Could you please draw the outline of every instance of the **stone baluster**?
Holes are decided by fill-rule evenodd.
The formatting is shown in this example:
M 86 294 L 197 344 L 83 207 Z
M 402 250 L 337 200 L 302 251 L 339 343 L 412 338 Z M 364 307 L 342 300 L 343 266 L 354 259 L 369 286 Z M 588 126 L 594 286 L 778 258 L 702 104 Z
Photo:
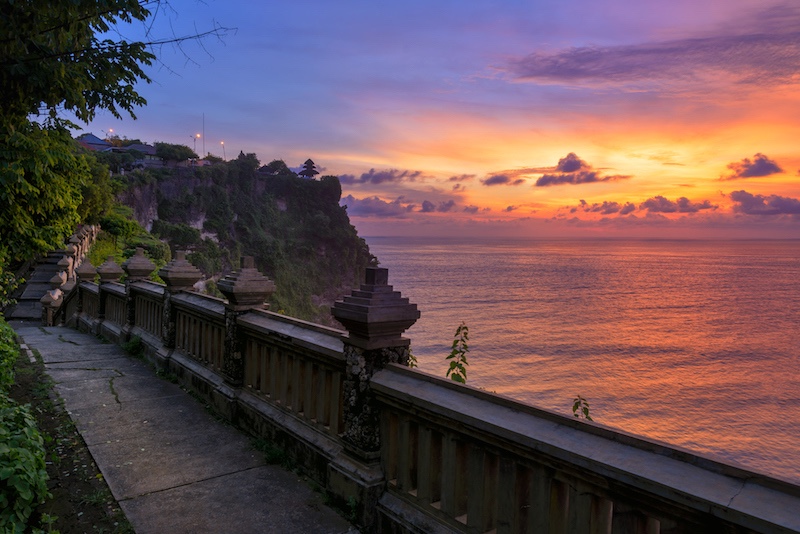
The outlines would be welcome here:
M 141 247 L 137 247 L 134 255 L 124 262 L 122 267 L 127 275 L 125 286 L 126 290 L 126 305 L 127 315 L 125 328 L 128 335 L 135 324 L 136 311 L 135 304 L 135 299 L 132 294 L 131 289 L 131 284 L 148 278 L 155 269 L 155 264 L 148 258 L 144 254 L 144 249 Z
M 97 271 L 88 259 L 85 259 L 75 271 L 77 279 L 78 293 L 78 300 L 76 308 L 77 315 L 80 315 L 83 311 L 84 290 L 81 287 L 81 283 L 86 282 L 93 282 L 97 274 Z
M 62 270 L 54 275 L 49 281 L 50 285 L 52 289 L 61 288 L 67 280 L 67 275 L 66 271 Z
M 97 268 L 96 271 L 100 278 L 98 317 L 99 320 L 104 320 L 106 311 L 107 293 L 102 286 L 108 283 L 119 281 L 124 272 L 114 260 L 113 256 L 108 256 L 106 261 Z
M 348 450 L 363 460 L 371 462 L 377 461 L 380 449 L 379 415 L 375 407 L 370 387 L 370 378 L 388 363 L 399 363 L 408 366 L 410 341 L 401 334 L 415 323 L 420 316 L 416 304 L 412 304 L 388 284 L 388 269 L 371 267 L 366 270 L 366 283 L 333 305 L 332 314 L 349 332 L 342 337 L 347 365 L 344 382 L 344 430 L 343 439 Z
M 241 258 L 241 269 L 233 272 L 218 282 L 217 287 L 227 300 L 225 307 L 225 350 L 223 358 L 223 376 L 228 384 L 235 387 L 241 387 L 243 383 L 244 367 L 238 324 L 238 317 L 255 308 L 265 307 L 265 301 L 276 291 L 274 282 L 256 270 L 253 256 L 246 256 Z
M 163 298 L 162 333 L 162 341 L 166 349 L 171 350 L 175 348 L 176 334 L 176 312 L 171 304 L 171 297 L 181 291 L 191 291 L 194 285 L 201 277 L 200 271 L 186 260 L 186 251 L 176 251 L 176 257 L 158 271 L 159 277 L 163 279 L 166 285 Z
M 72 245 L 75 250 L 75 257 L 82 260 L 85 256 L 87 252 L 87 248 L 84 242 L 81 238 L 76 235 L 72 235 L 68 241 L 68 245 Z
M 43 297 L 41 297 L 40 302 L 42 310 L 42 321 L 45 326 L 54 326 L 54 318 L 56 310 L 59 308 L 63 301 L 63 292 L 57 287 L 46 292 Z
M 77 266 L 75 262 L 75 246 L 69 243 L 64 250 L 64 257 L 58 262 L 58 266 L 67 272 L 67 280 L 75 280 L 75 269 Z

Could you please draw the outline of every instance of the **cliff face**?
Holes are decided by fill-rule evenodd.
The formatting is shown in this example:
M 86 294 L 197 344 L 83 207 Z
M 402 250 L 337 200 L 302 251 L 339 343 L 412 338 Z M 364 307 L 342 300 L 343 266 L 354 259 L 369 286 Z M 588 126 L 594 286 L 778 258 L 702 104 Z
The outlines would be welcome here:
M 237 266 L 240 255 L 254 255 L 258 268 L 275 281 L 277 288 L 270 309 L 307 319 L 330 323 L 329 306 L 363 280 L 364 270 L 374 259 L 350 222 L 345 209 L 339 205 L 341 187 L 337 177 L 327 175 L 319 180 L 302 179 L 287 170 L 274 174 L 258 173 L 258 162 L 253 155 L 241 156 L 236 160 L 203 168 L 144 171 L 126 177 L 127 189 L 120 196 L 120 200 L 133 208 L 138 222 L 169 243 L 172 248 L 190 250 L 189 259 L 210 278 L 218 278 Z

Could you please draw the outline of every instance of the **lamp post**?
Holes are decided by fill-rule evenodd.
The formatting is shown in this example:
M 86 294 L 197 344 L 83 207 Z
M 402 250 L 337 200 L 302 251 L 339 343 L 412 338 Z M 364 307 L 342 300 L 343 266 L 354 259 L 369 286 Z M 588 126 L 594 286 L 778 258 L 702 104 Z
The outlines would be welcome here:
M 221 141 L 220 143 L 222 147 L 223 153 L 223 161 L 226 161 L 225 148 L 225 146 L 224 141 Z
M 192 138 L 194 143 L 193 148 L 196 155 L 196 142 L 199 137 L 200 139 L 200 135 L 199 133 L 192 136 Z

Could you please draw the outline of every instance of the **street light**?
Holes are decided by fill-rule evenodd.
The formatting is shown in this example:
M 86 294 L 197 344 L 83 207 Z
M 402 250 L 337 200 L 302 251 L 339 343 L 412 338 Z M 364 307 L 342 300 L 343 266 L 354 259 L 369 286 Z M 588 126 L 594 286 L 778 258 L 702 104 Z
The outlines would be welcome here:
M 225 148 L 224 140 L 219 143 L 222 145 L 223 153 L 223 161 L 226 161 Z
M 192 136 L 192 137 L 194 144 L 194 151 L 196 155 L 196 143 L 197 139 L 201 137 L 199 133 Z

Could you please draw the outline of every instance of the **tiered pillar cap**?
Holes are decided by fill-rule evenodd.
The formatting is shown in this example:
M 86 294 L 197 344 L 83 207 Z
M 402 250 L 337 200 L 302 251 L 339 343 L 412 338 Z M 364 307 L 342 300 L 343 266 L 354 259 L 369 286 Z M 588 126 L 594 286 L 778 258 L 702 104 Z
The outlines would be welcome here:
M 100 277 L 101 283 L 112 282 L 118 281 L 124 272 L 118 264 L 114 261 L 113 256 L 108 256 L 107 260 L 96 269 L 97 273 Z
M 81 281 L 93 281 L 97 273 L 97 271 L 92 265 L 90 261 L 86 258 L 75 271 L 76 274 Z
M 369 350 L 394 346 L 405 346 L 410 342 L 402 337 L 402 333 L 413 325 L 421 317 L 416 304 L 410 304 L 408 299 L 403 297 L 388 284 L 388 268 L 368 267 L 366 273 L 366 283 L 361 285 L 359 290 L 354 290 L 351 295 L 334 304 L 332 314 L 349 332 L 348 342 L 356 346 Z
M 181 290 L 191 290 L 196 282 L 200 279 L 201 275 L 199 269 L 187 261 L 185 251 L 176 251 L 176 258 L 160 269 L 158 274 L 165 282 L 169 291 L 174 292 Z
M 122 267 L 128 276 L 128 280 L 131 281 L 142 280 L 148 278 L 155 269 L 155 264 L 148 258 L 144 254 L 144 249 L 141 247 L 137 247 L 134 255 L 124 262 Z
M 219 290 L 229 301 L 229 307 L 238 310 L 243 310 L 261 306 L 275 291 L 275 283 L 257 270 L 252 256 L 243 256 L 241 260 L 242 269 L 231 273 L 218 282 L 217 286 Z

